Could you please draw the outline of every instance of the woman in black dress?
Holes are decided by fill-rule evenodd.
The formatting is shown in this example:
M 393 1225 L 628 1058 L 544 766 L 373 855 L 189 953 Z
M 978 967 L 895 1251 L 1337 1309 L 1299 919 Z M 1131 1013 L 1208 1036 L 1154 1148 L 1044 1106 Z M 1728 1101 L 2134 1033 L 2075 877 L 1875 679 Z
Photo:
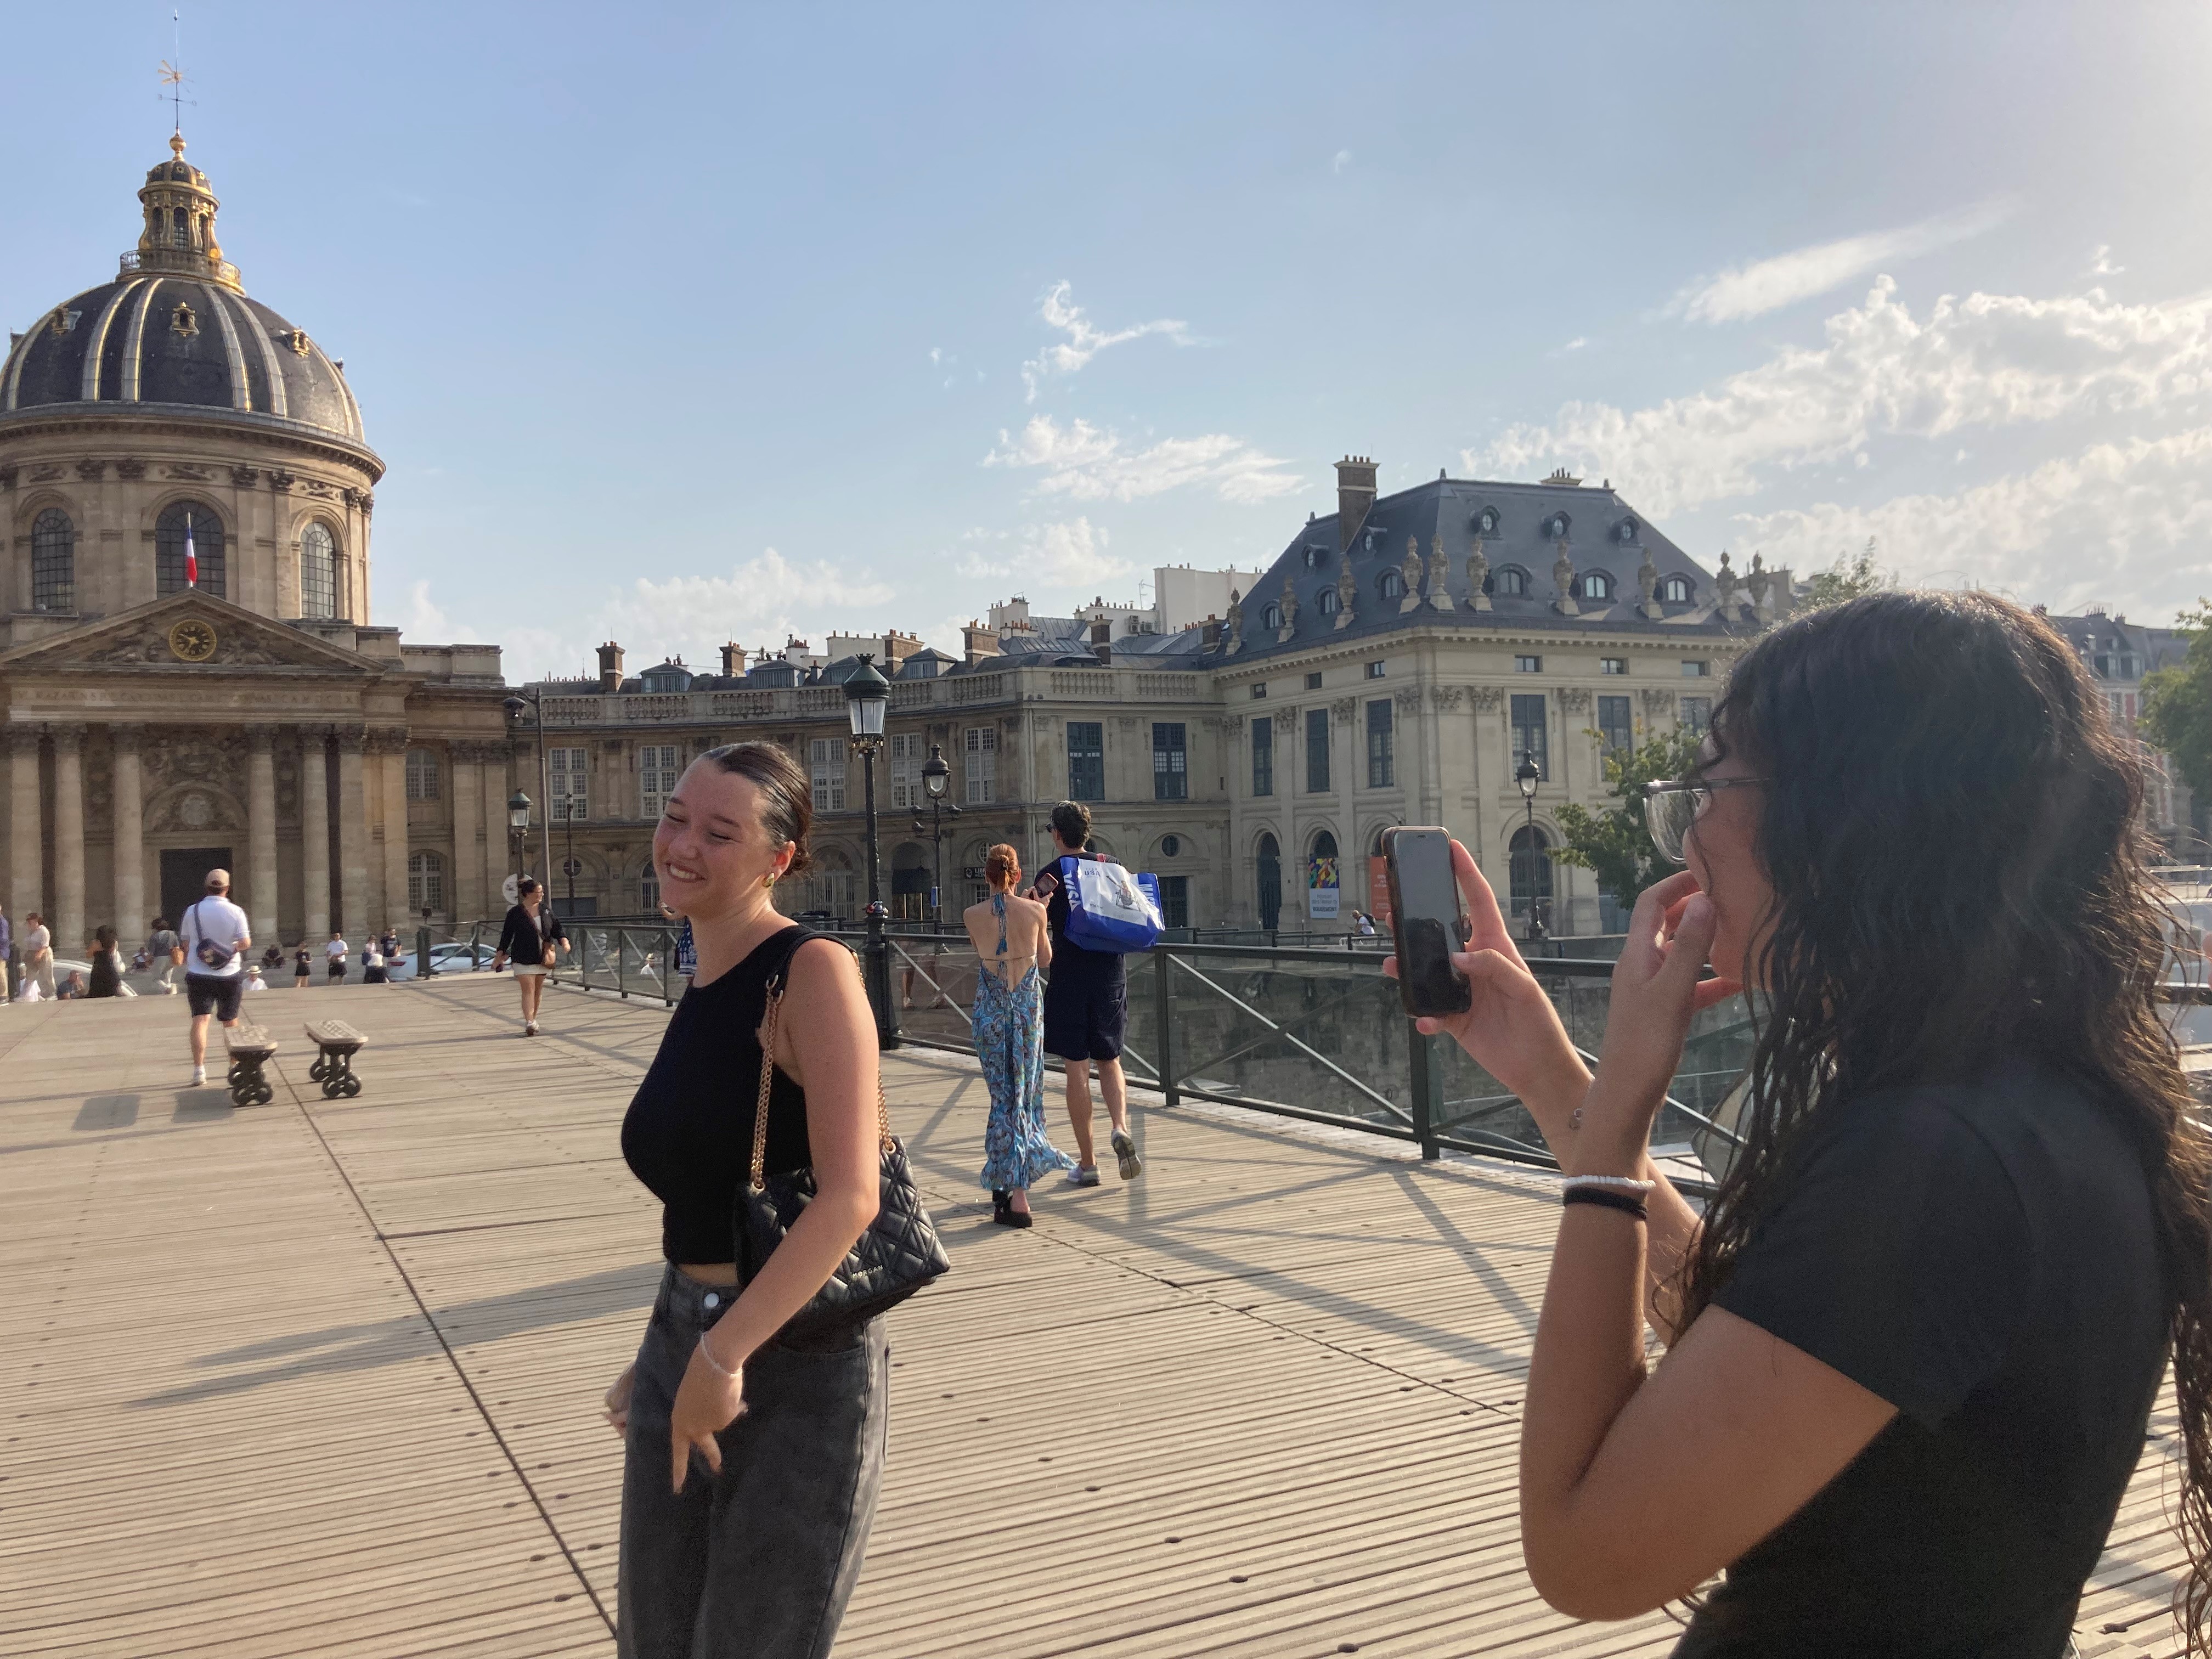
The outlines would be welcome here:
M 881 1316 L 805 1342 L 778 1333 L 815 1296 L 875 1215 L 879 1200 L 878 1048 L 873 1021 L 852 953 L 785 920 L 772 902 L 777 881 L 806 867 L 811 811 L 809 781 L 781 746 L 755 742 L 710 751 L 692 763 L 667 800 L 653 848 L 665 902 L 691 922 L 697 966 L 622 1127 L 628 1164 L 662 1204 L 663 1282 L 641 1349 L 606 1395 L 608 1415 L 626 1443 L 620 1543 L 618 1653 L 633 1659 L 826 1659 L 857 1577 L 880 1482 L 886 1438 L 888 1348 Z M 734 1258 L 732 1213 L 739 1182 L 749 1179 L 759 1079 L 769 1065 L 765 1173 L 811 1167 L 817 1194 L 742 1287 Z M 785 987 L 770 1058 L 761 1052 L 770 984 Z
M 97 929 L 89 952 L 89 979 L 85 995 L 89 998 L 120 997 L 122 980 L 118 935 L 112 926 L 103 925 Z
M 2156 1651 L 2205 1654 L 2212 1492 L 2212 1164 L 2159 1002 L 2166 939 L 2142 823 L 2142 762 L 2069 643 L 2043 618 L 1987 594 L 1883 593 L 1814 614 L 1770 634 L 1737 664 L 1692 773 L 1646 790 L 1653 842 L 1689 867 L 1642 894 L 1613 978 L 1602 1060 L 1593 1079 L 1513 945 L 1490 890 L 1462 849 L 1455 855 L 1473 924 L 1470 1011 L 1420 1028 L 1448 1031 L 1530 1109 L 1569 1179 L 1522 1408 L 1521 1510 L 1524 1558 L 1539 1593 L 1577 1618 L 1623 1619 L 1709 1588 L 1676 1653 L 1683 1659 L 1783 1655 L 2060 1656 L 2146 1440 L 2147 1422 L 2170 1359 L 2179 1426 L 2167 1498 L 2192 1565 L 2175 1585 L 2182 1636 L 2149 1636 Z M 1761 1025 L 1732 1166 L 1701 1213 L 1678 1195 L 1648 1152 L 1693 1012 L 1743 987 Z M 1668 1346 L 1647 1375 L 1646 1324 Z

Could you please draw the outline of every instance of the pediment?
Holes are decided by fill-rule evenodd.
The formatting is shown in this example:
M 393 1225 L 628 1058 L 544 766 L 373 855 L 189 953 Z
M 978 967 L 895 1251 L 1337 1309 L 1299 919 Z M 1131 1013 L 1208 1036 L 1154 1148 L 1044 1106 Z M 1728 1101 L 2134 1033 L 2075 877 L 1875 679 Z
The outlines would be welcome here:
M 356 675 L 377 672 L 386 665 L 196 590 L 172 596 L 0 653 L 0 672 L 95 669 L 158 670 L 169 673 L 285 668 Z

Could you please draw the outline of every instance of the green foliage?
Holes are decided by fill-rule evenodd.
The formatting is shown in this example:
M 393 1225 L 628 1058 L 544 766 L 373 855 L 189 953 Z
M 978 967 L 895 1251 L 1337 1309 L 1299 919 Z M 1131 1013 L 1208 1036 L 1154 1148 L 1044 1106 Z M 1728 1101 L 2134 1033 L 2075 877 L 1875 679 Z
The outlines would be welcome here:
M 1626 906 L 1644 889 L 1674 872 L 1677 866 L 1662 858 L 1648 834 L 1644 808 L 1644 784 L 1680 777 L 1692 767 L 1701 738 L 1685 728 L 1643 738 L 1632 752 L 1610 754 L 1604 762 L 1605 776 L 1616 805 L 1595 813 L 1571 802 L 1560 808 L 1557 816 L 1566 845 L 1552 850 L 1553 860 L 1593 871 L 1601 888 Z
M 1802 611 L 1812 611 L 1839 605 L 1869 593 L 1884 591 L 1898 585 L 1895 574 L 1877 563 L 1875 539 L 1870 536 L 1863 550 L 1856 554 L 1841 554 L 1829 568 L 1813 575 Z
M 2197 608 L 2178 617 L 2176 625 L 2190 636 L 2189 650 L 2180 665 L 2155 672 L 2146 678 L 2138 730 L 2151 745 L 2169 756 L 2185 783 L 2201 797 L 2212 788 L 2212 601 L 2200 601 Z

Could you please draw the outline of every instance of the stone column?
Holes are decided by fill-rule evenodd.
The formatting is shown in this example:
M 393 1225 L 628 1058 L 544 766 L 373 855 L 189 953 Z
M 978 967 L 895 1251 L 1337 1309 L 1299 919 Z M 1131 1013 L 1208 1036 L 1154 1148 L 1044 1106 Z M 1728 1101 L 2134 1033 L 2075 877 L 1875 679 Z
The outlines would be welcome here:
M 10 755 L 10 865 L 9 902 L 13 910 L 12 927 L 20 932 L 27 912 L 43 908 L 43 818 L 40 763 L 40 732 L 35 725 L 15 724 L 5 728 Z
M 54 947 L 56 955 L 75 954 L 87 940 L 84 854 L 85 842 L 82 752 L 85 728 L 78 724 L 60 724 L 53 731 L 56 757 Z
M 371 734 L 372 748 L 379 763 L 384 832 L 382 872 L 384 925 L 395 932 L 406 933 L 409 923 L 409 805 L 406 792 L 406 757 L 409 734 L 404 727 L 380 728 Z
M 144 728 L 133 723 L 110 727 L 113 769 L 112 799 L 115 919 L 123 951 L 131 952 L 144 941 L 149 917 L 145 895 L 141 746 Z
M 482 796 L 485 836 L 483 846 L 486 916 L 495 919 L 503 916 L 507 904 L 503 896 L 503 883 L 512 868 L 509 852 L 510 838 L 507 816 L 508 751 L 507 744 L 487 743 L 479 750 L 484 762 L 481 770 Z
M 310 725 L 302 728 L 300 780 L 305 939 L 311 946 L 319 946 L 331 932 L 331 878 L 329 835 L 326 728 Z
M 363 759 L 366 740 L 365 728 L 358 726 L 340 726 L 337 732 L 338 757 L 339 925 L 355 935 L 362 935 L 369 925 L 368 903 L 369 866 Z
M 482 825 L 483 787 L 477 744 L 458 741 L 449 745 L 453 842 L 448 898 L 449 914 L 455 923 L 483 919 L 489 914 L 486 907 L 483 857 L 479 839 Z
M 272 748 L 274 731 L 269 725 L 255 724 L 245 728 L 248 746 L 248 845 L 246 880 L 244 886 L 250 930 L 256 942 L 264 946 L 278 941 L 278 870 L 275 774 Z

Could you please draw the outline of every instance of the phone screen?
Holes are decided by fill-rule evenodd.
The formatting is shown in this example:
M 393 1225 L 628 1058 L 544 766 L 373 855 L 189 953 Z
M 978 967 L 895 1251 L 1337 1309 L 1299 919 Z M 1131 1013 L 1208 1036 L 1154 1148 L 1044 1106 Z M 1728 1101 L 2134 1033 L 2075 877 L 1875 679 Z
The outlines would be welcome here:
M 1409 1015 L 1448 1015 L 1467 1010 L 1472 1003 L 1468 981 L 1449 962 L 1450 952 L 1462 948 L 1468 932 L 1452 861 L 1449 833 L 1442 828 L 1398 828 L 1387 832 L 1385 850 L 1401 998 Z

